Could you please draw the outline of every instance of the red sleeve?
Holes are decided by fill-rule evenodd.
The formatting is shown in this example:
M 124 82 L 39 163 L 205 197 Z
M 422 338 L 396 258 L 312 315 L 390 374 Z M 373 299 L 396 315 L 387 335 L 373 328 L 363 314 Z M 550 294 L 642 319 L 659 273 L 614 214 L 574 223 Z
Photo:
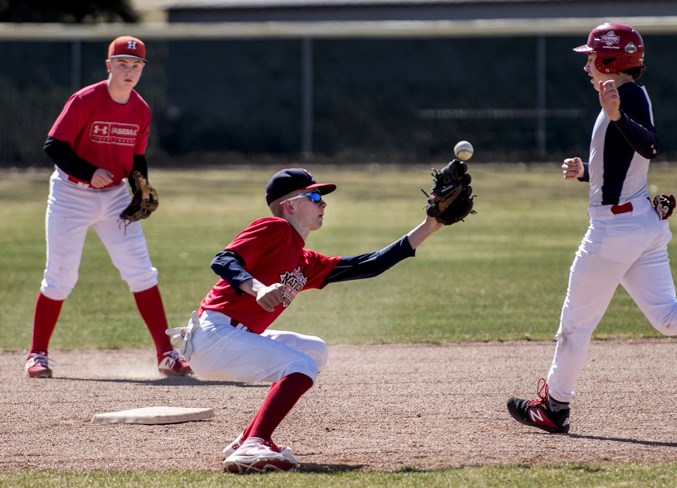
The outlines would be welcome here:
M 245 268 L 250 268 L 260 262 L 262 257 L 271 254 L 279 247 L 279 243 L 288 240 L 291 226 L 284 219 L 270 218 L 262 218 L 253 222 L 239 234 L 224 248 L 235 252 L 243 259 Z
M 67 142 L 73 147 L 75 147 L 75 142 L 80 135 L 81 131 L 87 127 L 87 121 L 90 110 L 88 99 L 81 96 L 80 93 L 74 93 L 68 100 L 49 132 L 49 136 L 59 140 Z
M 338 263 L 341 259 L 341 256 L 330 257 L 322 254 L 315 251 L 306 249 L 304 250 L 306 262 L 305 273 L 308 280 L 304 288 L 306 289 L 315 288 L 322 288 L 324 280 L 331 271 Z

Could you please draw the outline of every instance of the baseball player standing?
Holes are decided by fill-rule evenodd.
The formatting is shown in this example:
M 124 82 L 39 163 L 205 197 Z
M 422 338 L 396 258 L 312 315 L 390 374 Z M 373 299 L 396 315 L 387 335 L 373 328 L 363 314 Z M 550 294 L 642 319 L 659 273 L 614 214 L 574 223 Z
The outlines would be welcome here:
M 157 270 L 152 266 L 143 232 L 139 221 L 122 226 L 118 217 L 131 201 L 125 178 L 134 186 L 131 173 L 137 170 L 147 178 L 148 169 L 145 154 L 151 118 L 150 107 L 134 89 L 141 77 L 146 61 L 146 50 L 143 41 L 130 36 L 121 36 L 110 42 L 106 67 L 109 75 L 106 80 L 81 89 L 70 97 L 49 133 L 44 150 L 55 163 L 55 170 L 51 177 L 46 219 L 47 260 L 42 284 L 35 308 L 32 343 L 25 367 L 27 376 L 33 378 L 53 376 L 48 359 L 48 346 L 64 301 L 76 284 L 83 246 L 88 228 L 93 227 L 134 296 L 138 309 L 154 340 L 160 373 L 182 375 L 193 372 L 187 362 L 173 348 L 166 334 L 167 322 L 157 280 Z
M 590 225 L 576 253 L 570 272 L 567 294 L 562 308 L 556 348 L 547 378 L 539 380 L 537 399 L 529 401 L 512 397 L 507 403 L 508 412 L 521 423 L 555 433 L 567 433 L 570 427 L 569 404 L 574 396 L 574 386 L 587 359 L 591 336 L 604 314 L 619 284 L 623 286 L 655 329 L 666 335 L 677 335 L 677 302 L 667 249 L 671 234 L 666 216 L 672 209 L 652 205 L 647 188 L 647 177 L 650 160 L 658 154 L 659 144 L 654 126 L 651 103 L 645 88 L 636 82 L 644 70 L 644 43 L 639 33 L 629 25 L 606 23 L 592 29 L 586 44 L 573 49 L 588 56 L 584 71 L 589 75 L 593 86 L 598 92 L 601 109 L 593 128 L 588 162 L 584 164 L 579 157 L 565 159 L 562 166 L 565 179 L 587 181 L 590 185 L 588 210 Z
M 288 168 L 275 173 L 266 186 L 266 199 L 273 216 L 256 220 L 236 236 L 212 261 L 211 267 L 220 278 L 203 300 L 199 310 L 184 328 L 170 329 L 169 333 L 185 339 L 181 347 L 196 373 L 203 379 L 257 382 L 271 382 L 272 386 L 258 411 L 244 430 L 224 451 L 226 472 L 241 473 L 291 469 L 299 465 L 289 447 L 276 445 L 271 438 L 274 431 L 304 393 L 312 387 L 319 373 L 327 363 L 329 349 L 321 338 L 267 328 L 291 303 L 299 292 L 309 289 L 320 289 L 331 283 L 367 278 L 378 275 L 404 259 L 415 255 L 415 249 L 444 224 L 429 216 L 406 235 L 381 250 L 356 256 L 330 257 L 304 247 L 308 235 L 322 226 L 327 203 L 321 197 L 335 190 L 336 185 L 331 183 L 317 183 L 308 171 L 300 168 Z

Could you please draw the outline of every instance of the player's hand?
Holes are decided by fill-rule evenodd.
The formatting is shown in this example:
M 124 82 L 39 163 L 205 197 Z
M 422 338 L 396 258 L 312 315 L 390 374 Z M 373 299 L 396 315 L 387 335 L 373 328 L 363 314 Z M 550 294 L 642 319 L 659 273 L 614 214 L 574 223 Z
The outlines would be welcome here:
M 104 169 L 98 168 L 94 173 L 90 182 L 91 186 L 94 188 L 101 188 L 109 185 L 113 183 L 113 177 L 111 173 Z
M 272 285 L 261 287 L 256 290 L 256 301 L 262 308 L 268 312 L 273 312 L 276 306 L 283 302 L 284 296 L 284 285 L 280 283 L 276 283 Z
M 580 178 L 584 176 L 584 168 L 582 160 L 578 157 L 565 159 L 561 166 L 564 179 L 571 179 Z
M 604 110 L 612 121 L 617 121 L 621 118 L 620 109 L 620 96 L 614 80 L 598 81 L 598 88 L 600 105 Z

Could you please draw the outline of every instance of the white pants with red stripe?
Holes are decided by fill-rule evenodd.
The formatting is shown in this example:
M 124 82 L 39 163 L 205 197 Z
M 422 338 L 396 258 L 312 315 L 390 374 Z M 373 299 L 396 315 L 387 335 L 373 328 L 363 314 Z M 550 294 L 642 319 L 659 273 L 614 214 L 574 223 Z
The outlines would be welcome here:
M 55 171 L 50 178 L 50 190 L 46 215 L 47 261 L 41 288 L 41 292 L 50 299 L 59 300 L 67 298 L 77 282 L 82 253 L 88 229 L 93 228 L 108 251 L 113 263 L 132 292 L 144 291 L 156 285 L 158 272 L 151 263 L 144 234 L 139 222 L 133 222 L 125 229 L 118 217 L 120 212 L 132 201 L 126 182 L 115 187 L 103 189 L 93 189 L 68 181 L 67 177 L 62 171 Z
M 603 208 L 591 209 L 589 227 L 580 245 L 570 270 L 568 288 L 561 314 L 559 329 L 556 336 L 557 345 L 547 379 L 550 394 L 554 399 L 568 403 L 574 397 L 574 386 L 586 362 L 592 333 L 602 318 L 619 284 L 625 289 L 655 329 L 666 335 L 677 335 L 677 302 L 667 249 L 668 243 L 672 237 L 668 221 L 661 221 L 647 198 L 633 203 L 634 208 L 631 212 L 615 215 Z

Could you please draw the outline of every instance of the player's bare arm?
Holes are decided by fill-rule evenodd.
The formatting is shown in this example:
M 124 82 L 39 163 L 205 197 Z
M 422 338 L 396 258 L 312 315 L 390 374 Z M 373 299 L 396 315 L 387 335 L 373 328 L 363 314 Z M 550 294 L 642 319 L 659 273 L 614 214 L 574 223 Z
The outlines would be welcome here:
M 407 236 L 412 249 L 416 249 L 421 244 L 431 235 L 446 226 L 434 217 L 426 216 L 426 219 L 420 224 L 409 232 Z

